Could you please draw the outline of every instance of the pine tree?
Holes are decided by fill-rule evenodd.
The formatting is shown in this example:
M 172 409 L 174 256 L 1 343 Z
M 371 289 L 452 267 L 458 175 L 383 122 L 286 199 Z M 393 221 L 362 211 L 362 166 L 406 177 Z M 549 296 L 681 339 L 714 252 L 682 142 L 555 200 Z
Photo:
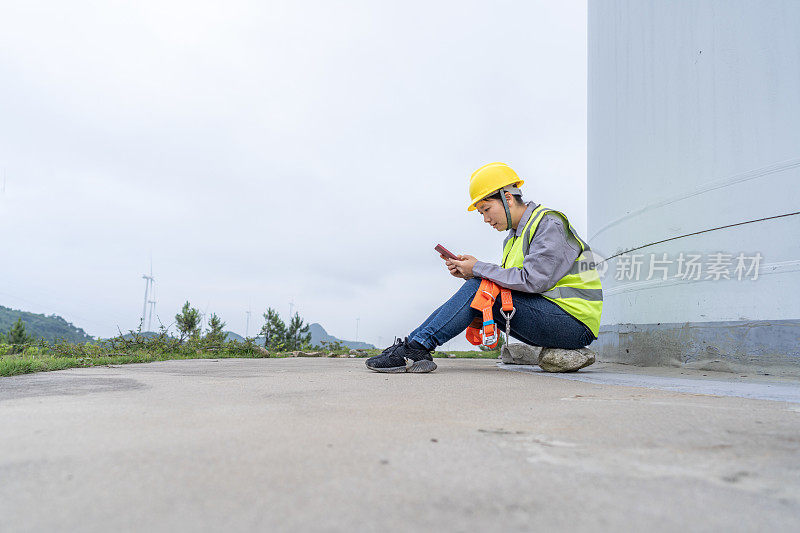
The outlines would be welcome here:
M 21 353 L 25 346 L 22 346 L 33 339 L 26 332 L 25 324 L 20 317 L 13 325 L 10 329 L 7 338 L 8 343 L 12 346 L 9 353 Z
M 197 337 L 200 333 L 200 324 L 201 318 L 199 310 L 191 307 L 188 301 L 186 301 L 182 308 L 181 313 L 175 315 L 176 326 L 180 334 L 180 342 L 182 342 L 188 337 Z
M 266 322 L 259 333 L 264 336 L 264 346 L 267 350 L 275 352 L 285 349 L 286 343 L 287 331 L 285 323 L 281 319 L 278 313 L 273 308 L 268 308 L 266 313 L 262 314 Z
M 20 317 L 14 324 L 9 331 L 8 336 L 8 343 L 13 345 L 22 344 L 30 341 L 30 337 L 28 335 L 26 331 L 25 324 Z
M 228 334 L 223 332 L 223 328 L 227 325 L 217 315 L 212 313 L 211 317 L 209 318 L 208 327 L 205 339 L 214 344 L 219 345 L 223 344 Z
M 311 339 L 311 335 L 309 332 L 309 325 L 305 324 L 297 311 L 290 321 L 287 333 L 287 348 L 290 350 L 297 350 L 302 349 L 310 344 Z

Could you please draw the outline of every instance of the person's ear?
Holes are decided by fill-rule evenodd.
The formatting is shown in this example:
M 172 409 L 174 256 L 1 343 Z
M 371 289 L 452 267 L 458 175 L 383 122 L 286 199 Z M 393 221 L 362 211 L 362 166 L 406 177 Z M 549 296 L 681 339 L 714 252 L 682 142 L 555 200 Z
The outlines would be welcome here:
M 514 205 L 514 201 L 513 196 L 510 192 L 506 191 L 505 190 L 504 195 L 509 206 L 512 205 Z

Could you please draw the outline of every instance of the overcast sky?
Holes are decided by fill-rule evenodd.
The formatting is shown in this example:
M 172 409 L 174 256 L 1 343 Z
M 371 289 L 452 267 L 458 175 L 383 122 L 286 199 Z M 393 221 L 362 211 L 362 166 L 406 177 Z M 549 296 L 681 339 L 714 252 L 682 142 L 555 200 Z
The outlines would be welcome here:
M 145 274 L 152 254 L 158 317 L 168 326 L 184 301 L 221 316 L 230 329 L 244 335 L 247 306 L 253 310 L 249 333 L 254 334 L 268 305 L 288 316 L 290 300 L 308 322 L 319 322 L 334 336 L 354 340 L 360 316 L 358 339 L 386 346 L 394 335 L 404 336 L 457 289 L 462 282 L 449 276 L 433 247 L 439 242 L 454 251 L 498 263 L 503 236 L 466 211 L 468 178 L 474 169 L 492 160 L 508 162 L 525 180 L 525 198 L 563 210 L 586 238 L 586 1 L 449 2 L 159 1 L 115 2 L 4 1 L 0 8 L 0 170 L 8 176 L 0 200 L 0 305 L 63 317 L 97 337 L 136 327 L 142 312 Z M 462 340 L 447 347 L 467 346 Z

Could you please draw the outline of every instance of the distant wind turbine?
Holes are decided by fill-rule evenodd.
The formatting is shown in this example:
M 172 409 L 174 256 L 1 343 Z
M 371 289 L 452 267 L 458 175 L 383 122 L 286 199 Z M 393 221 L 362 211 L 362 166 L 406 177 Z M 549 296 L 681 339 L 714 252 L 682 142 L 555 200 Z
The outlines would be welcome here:
M 208 301 L 204 311 L 203 312 L 201 316 L 201 331 L 207 328 L 207 312 L 210 305 L 210 301 Z
M 251 313 L 251 309 L 249 304 L 246 314 L 246 325 L 245 338 L 247 338 L 249 333 L 249 324 Z
M 148 331 L 152 331 L 151 323 L 154 312 L 156 302 L 155 295 L 154 278 L 151 283 L 151 295 L 148 301 L 149 305 L 150 303 L 150 308 L 148 318 Z M 152 276 L 152 269 L 151 271 L 151 278 Z
M 152 261 L 151 259 L 150 270 L 150 275 L 144 274 L 143 273 L 142 278 L 146 281 L 144 298 L 142 318 L 141 319 L 141 327 L 144 327 L 147 311 L 147 307 L 149 302 L 148 295 L 152 288 L 155 280 L 154 279 L 152 271 Z M 156 302 L 152 301 L 153 305 Z M 151 318 L 152 316 L 152 310 L 151 312 Z

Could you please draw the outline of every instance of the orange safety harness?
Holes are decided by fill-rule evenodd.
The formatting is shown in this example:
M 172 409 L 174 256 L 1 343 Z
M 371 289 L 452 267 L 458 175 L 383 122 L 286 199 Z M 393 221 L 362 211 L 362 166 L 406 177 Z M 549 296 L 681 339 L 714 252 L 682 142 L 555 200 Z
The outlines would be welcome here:
M 501 296 L 502 307 L 501 313 L 505 319 L 506 327 L 506 342 L 508 342 L 510 331 L 510 322 L 516 311 L 513 305 L 511 291 L 487 279 L 483 279 L 472 301 L 470 307 L 482 312 L 482 317 L 476 317 L 466 330 L 466 339 L 474 345 L 482 344 L 489 348 L 495 348 L 498 343 L 498 329 L 494 320 L 492 308 L 499 293 Z

